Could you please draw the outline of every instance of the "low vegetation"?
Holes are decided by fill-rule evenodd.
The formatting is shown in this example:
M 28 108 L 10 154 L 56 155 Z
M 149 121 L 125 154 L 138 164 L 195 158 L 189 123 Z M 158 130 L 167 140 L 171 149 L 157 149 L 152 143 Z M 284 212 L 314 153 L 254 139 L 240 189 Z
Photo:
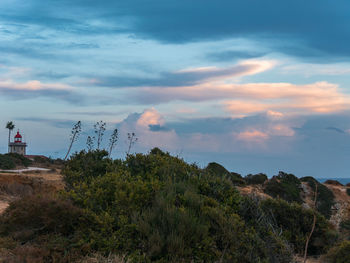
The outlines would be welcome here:
M 304 182 L 307 182 L 310 187 L 314 192 L 316 189 L 316 183 L 317 185 L 317 201 L 316 205 L 317 211 L 318 211 L 322 214 L 328 219 L 330 218 L 332 214 L 332 210 L 331 209 L 334 204 L 334 196 L 333 192 L 324 185 L 320 183 L 315 179 L 312 177 L 304 177 L 300 179 L 300 180 Z
M 300 205 L 301 182 L 294 175 L 282 173 L 270 180 L 264 174 L 250 175 L 243 178 L 238 174 L 230 172 L 217 163 L 211 163 L 204 169 L 155 148 L 148 154 L 127 155 L 126 160 L 113 160 L 109 158 L 109 152 L 102 150 L 82 151 L 73 155 L 67 162 L 62 172 L 66 190 L 51 195 L 34 193 L 12 203 L 0 218 L 0 247 L 9 253 L 4 257 L 6 262 L 113 262 L 186 262 L 293 262 L 293 254 L 302 254 L 312 223 L 314 212 Z M 320 255 L 328 252 L 328 259 L 336 258 L 344 252 L 349 244 L 342 244 L 329 250 L 339 239 L 337 234 L 320 209 L 316 214 L 317 223 L 309 245 L 309 255 Z M 263 200 L 255 196 L 242 196 L 235 187 L 248 184 L 261 184 L 265 192 L 277 198 Z M 312 180 L 306 179 L 309 183 L 312 189 Z M 347 221 L 341 226 L 347 228 Z
M 260 174 L 254 174 L 256 175 L 250 174 L 249 174 L 244 178 L 247 184 L 264 184 L 268 179 L 267 175 L 262 173 L 258 173 Z
M 28 167 L 32 162 L 27 158 L 22 155 L 14 153 L 10 153 L 6 154 L 0 154 L 0 169 L 13 169 L 17 167 Z
M 292 174 L 288 174 L 283 172 L 279 172 L 279 174 L 268 181 L 265 186 L 264 191 L 271 196 L 276 198 L 280 198 L 285 200 L 289 202 L 293 202 L 302 203 L 301 194 L 301 183 L 299 179 L 295 176 Z
M 349 254 L 350 248 L 350 241 L 344 241 L 342 242 L 331 249 L 329 251 L 326 258 L 327 262 L 332 263 L 346 263 L 350 262 L 350 252 Z

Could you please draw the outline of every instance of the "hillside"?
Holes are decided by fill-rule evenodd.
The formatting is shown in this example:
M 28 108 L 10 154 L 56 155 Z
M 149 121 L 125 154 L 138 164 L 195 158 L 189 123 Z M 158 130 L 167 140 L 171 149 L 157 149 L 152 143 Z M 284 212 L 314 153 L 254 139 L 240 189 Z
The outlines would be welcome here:
M 334 203 L 331 208 L 332 212 L 332 217 L 328 220 L 338 229 L 341 222 L 350 219 L 350 197 L 346 192 L 349 187 L 343 185 L 323 184 L 325 186 L 333 193 L 334 197 Z M 270 198 L 274 198 L 268 194 L 264 192 L 264 186 L 259 184 L 260 185 L 254 185 L 236 186 L 242 195 L 256 195 L 263 199 Z M 311 188 L 306 182 L 301 182 L 302 186 L 301 196 L 302 200 L 302 204 L 306 207 L 312 207 L 313 200 L 315 195 L 314 191 Z
M 216 163 L 211 163 L 203 169 L 154 148 L 149 154 L 130 155 L 124 160 L 110 160 L 105 151 L 77 152 L 60 171 L 57 167 L 49 172 L 31 172 L 23 174 L 0 173 L 0 199 L 3 209 L 0 219 L 0 262 L 277 262 L 300 262 L 311 227 L 314 213 L 317 220 L 308 251 L 308 262 L 348 262 L 347 252 L 350 245 L 345 240 L 350 239 L 350 197 L 347 191 L 348 187 L 332 183 L 321 184 L 311 177 L 298 178 L 293 175 L 281 172 L 269 180 L 264 174 L 242 176 L 228 170 Z M 311 209 L 317 188 L 316 213 Z

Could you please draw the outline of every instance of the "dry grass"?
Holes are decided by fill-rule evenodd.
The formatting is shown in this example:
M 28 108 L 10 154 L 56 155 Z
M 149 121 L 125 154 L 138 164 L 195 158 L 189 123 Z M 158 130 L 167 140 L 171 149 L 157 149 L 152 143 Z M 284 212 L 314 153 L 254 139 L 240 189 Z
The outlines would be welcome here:
M 0 214 L 5 210 L 10 202 L 22 197 L 29 196 L 36 194 L 49 194 L 55 192 L 64 188 L 64 184 L 62 180 L 62 176 L 60 174 L 60 169 L 52 172 L 41 172 L 37 173 L 33 172 L 24 174 L 12 173 L 0 173 Z

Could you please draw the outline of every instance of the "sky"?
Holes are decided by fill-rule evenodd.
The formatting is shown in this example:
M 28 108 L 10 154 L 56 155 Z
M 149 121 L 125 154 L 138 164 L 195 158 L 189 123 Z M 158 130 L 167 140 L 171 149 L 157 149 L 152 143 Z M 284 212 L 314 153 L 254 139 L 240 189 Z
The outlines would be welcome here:
M 238 1 L 234 0 L 179 0 L 175 1 L 153 0 L 73 0 L 0 0 L 0 114 L 3 127 L 0 131 L 0 152 L 7 152 L 7 138 L 6 121 L 13 121 L 28 143 L 28 154 L 43 154 L 55 158 L 64 156 L 69 144 L 69 138 L 72 127 L 78 121 L 82 121 L 82 133 L 72 150 L 76 151 L 86 148 L 86 137 L 94 135 L 93 124 L 101 120 L 108 123 L 102 146 L 107 147 L 111 131 L 117 127 L 120 136 L 113 158 L 124 158 L 127 150 L 127 133 L 135 133 L 138 139 L 131 152 L 147 152 L 155 146 L 203 167 L 213 161 L 223 164 L 227 169 L 243 174 L 265 172 L 269 177 L 283 171 L 299 176 L 330 177 L 350 177 L 350 1 L 311 0 L 307 1 L 253 0 Z

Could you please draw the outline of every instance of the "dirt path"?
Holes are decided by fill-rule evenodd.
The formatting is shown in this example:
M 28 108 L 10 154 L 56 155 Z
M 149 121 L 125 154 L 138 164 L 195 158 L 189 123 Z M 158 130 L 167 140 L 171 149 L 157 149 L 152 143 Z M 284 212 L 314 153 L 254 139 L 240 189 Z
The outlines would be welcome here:
M 28 168 L 13 170 L 0 170 L 0 172 L 4 172 L 17 173 L 29 172 L 38 171 L 50 171 L 50 169 L 37 167 L 26 167 Z

